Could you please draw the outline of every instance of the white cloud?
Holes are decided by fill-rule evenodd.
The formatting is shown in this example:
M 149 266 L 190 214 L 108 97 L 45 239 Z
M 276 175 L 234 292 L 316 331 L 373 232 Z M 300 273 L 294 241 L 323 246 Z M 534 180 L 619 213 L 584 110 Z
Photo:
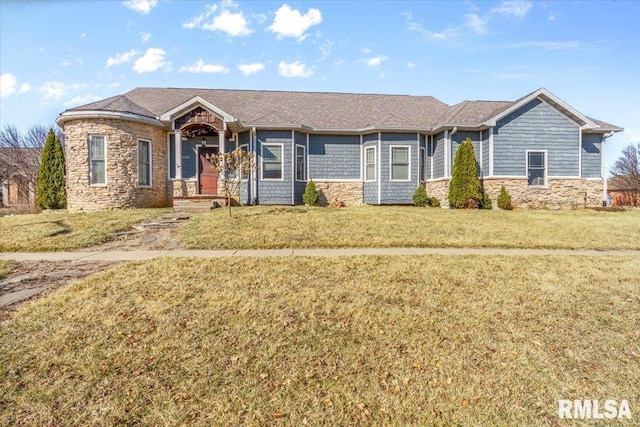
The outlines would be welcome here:
M 321 50 L 322 55 L 318 62 L 322 62 L 323 61 L 330 55 L 332 46 L 334 45 L 334 41 L 330 40 L 326 40 L 326 41 L 323 45 L 319 46 L 320 52 Z
M 257 73 L 265 69 L 264 63 L 257 62 L 255 63 L 238 65 L 238 69 L 246 76 L 249 76 Z
M 154 7 L 158 4 L 158 0 L 128 0 L 121 3 L 126 7 L 136 12 L 143 14 L 149 14 Z
M 171 62 L 166 59 L 166 53 L 163 49 L 157 48 L 149 48 L 143 56 L 138 58 L 134 63 L 133 70 L 138 73 L 142 73 L 153 72 L 163 68 L 166 70 L 170 70 Z
M 304 15 L 298 10 L 293 9 L 285 3 L 277 11 L 273 23 L 267 28 L 272 32 L 276 33 L 279 39 L 286 37 L 292 37 L 302 41 L 306 37 L 305 32 L 311 27 L 322 22 L 322 16 L 320 10 L 313 8 L 309 9 Z
M 476 14 L 466 14 L 465 17 L 467 27 L 476 33 L 481 35 L 487 33 L 486 20 L 482 18 Z
M 20 94 L 28 92 L 31 90 L 31 85 L 28 83 L 23 83 L 20 87 L 20 88 L 18 92 Z
M 151 35 L 150 33 L 140 32 L 141 40 L 144 43 L 148 41 L 151 37 Z
M 366 60 L 366 65 L 371 68 L 374 68 L 380 66 L 382 62 L 387 60 L 388 58 L 383 55 L 379 55 Z
M 415 68 L 416 64 L 410 61 L 410 63 L 409 61 L 406 65 L 408 69 L 409 68 L 410 69 Z
M 4 98 L 10 95 L 15 92 L 17 83 L 17 78 L 11 73 L 5 73 L 0 76 L 0 98 Z
M 37 89 L 44 94 L 43 102 L 46 103 L 53 100 L 58 100 L 67 94 L 69 91 L 83 89 L 89 85 L 81 83 L 76 83 L 68 85 L 64 83 L 55 81 L 51 81 L 49 82 L 45 82 L 42 86 Z
M 213 64 L 205 64 L 203 60 L 199 58 L 194 64 L 187 66 L 182 66 L 179 70 L 179 72 L 202 73 L 222 73 L 224 74 L 229 73 L 229 69 L 225 68 L 223 65 Z
M 503 0 L 500 4 L 491 9 L 490 13 L 495 13 L 519 18 L 523 18 L 529 12 L 532 7 L 532 3 L 528 1 L 522 0 Z
M 71 64 L 72 63 L 67 60 L 63 61 L 60 65 L 63 67 L 69 67 Z
M 254 31 L 248 27 L 248 22 L 242 12 L 233 13 L 227 10 L 223 10 L 220 14 L 214 17 L 212 22 L 208 24 L 205 24 L 201 27 L 206 30 L 221 31 L 232 37 L 243 36 L 251 34 Z
M 116 54 L 114 57 L 109 57 L 106 63 L 107 67 L 121 64 L 128 62 L 139 53 L 133 49 L 129 51 Z
M 555 13 L 551 11 L 549 11 L 548 14 L 548 21 L 555 21 L 560 14 L 561 13 Z
M 203 22 L 209 18 L 210 16 L 214 14 L 218 7 L 215 3 L 214 5 L 209 5 L 205 6 L 205 11 L 202 13 L 194 17 L 190 20 L 182 24 L 182 28 L 187 29 L 193 29 L 201 26 Z
M 363 54 L 367 54 L 371 53 L 372 50 L 369 48 L 362 48 L 361 51 Z
M 91 103 L 99 100 L 103 98 L 102 97 L 89 94 L 82 96 L 76 96 L 62 104 L 66 107 L 73 107 Z
M 314 71 L 312 68 L 309 68 L 304 64 L 299 61 L 288 63 L 281 61 L 278 66 L 278 71 L 281 76 L 289 78 L 294 77 L 306 78 L 311 76 Z
M 416 32 L 420 34 L 424 38 L 428 40 L 435 41 L 442 41 L 448 39 L 454 38 L 460 35 L 460 30 L 457 28 L 449 28 L 444 30 L 440 32 L 436 32 L 425 29 L 422 24 L 415 22 L 411 21 L 408 25 L 408 30 Z

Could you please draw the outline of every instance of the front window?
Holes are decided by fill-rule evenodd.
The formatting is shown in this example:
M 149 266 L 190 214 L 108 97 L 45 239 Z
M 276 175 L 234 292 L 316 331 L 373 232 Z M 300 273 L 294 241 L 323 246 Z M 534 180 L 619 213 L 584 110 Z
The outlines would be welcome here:
M 409 180 L 410 163 L 409 162 L 409 154 L 410 150 L 409 147 L 391 147 L 391 180 Z
M 151 186 L 151 143 L 148 141 L 138 141 L 138 182 L 140 187 L 147 187 Z
M 528 186 L 545 186 L 545 179 L 546 165 L 545 152 L 541 151 L 532 151 L 527 153 L 527 166 Z
M 305 181 L 305 147 L 300 145 L 296 145 L 296 170 L 295 172 L 296 180 L 301 181 Z
M 366 147 L 365 150 L 365 181 L 376 181 L 376 156 L 375 147 Z
M 90 160 L 90 185 L 106 185 L 106 137 L 103 135 L 91 135 L 90 140 L 89 154 Z
M 283 144 L 262 144 L 262 179 L 267 180 L 279 180 L 283 179 Z

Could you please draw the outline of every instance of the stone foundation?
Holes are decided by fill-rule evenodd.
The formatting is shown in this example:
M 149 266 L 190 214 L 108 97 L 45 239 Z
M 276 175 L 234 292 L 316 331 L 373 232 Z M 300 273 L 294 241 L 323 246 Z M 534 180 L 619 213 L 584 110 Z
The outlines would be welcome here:
M 63 128 L 65 136 L 65 151 L 67 175 L 67 199 L 68 209 L 73 212 L 80 211 L 128 208 L 163 207 L 168 205 L 167 188 L 167 133 L 161 128 L 147 124 L 118 119 L 78 119 L 66 121 Z M 92 187 L 89 183 L 89 154 L 88 141 L 91 134 L 106 136 L 106 185 Z M 152 187 L 139 187 L 137 181 L 137 163 L 138 139 L 151 140 L 152 150 Z
M 335 202 L 340 202 L 347 206 L 359 205 L 363 204 L 364 190 L 364 182 L 331 182 L 315 181 L 316 190 L 320 192 L 320 196 L 318 202 L 319 206 L 327 206 Z
M 489 195 L 493 203 L 497 208 L 497 199 L 503 184 L 511 196 L 514 208 L 545 209 L 572 208 L 595 207 L 602 205 L 602 198 L 603 184 L 602 180 L 572 179 L 548 179 L 548 187 L 542 188 L 535 188 L 529 187 L 526 178 L 507 178 L 497 179 L 487 178 L 482 181 L 484 189 Z M 425 186 L 428 195 L 439 199 L 443 207 L 448 205 L 448 194 L 449 180 L 425 182 Z

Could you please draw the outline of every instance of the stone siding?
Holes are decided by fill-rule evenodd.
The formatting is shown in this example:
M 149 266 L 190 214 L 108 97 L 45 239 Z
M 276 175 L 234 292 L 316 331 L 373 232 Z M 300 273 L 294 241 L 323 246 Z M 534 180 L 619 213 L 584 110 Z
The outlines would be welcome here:
M 363 188 L 364 183 L 360 181 L 356 182 L 330 182 L 314 181 L 317 191 L 321 192 L 318 203 L 322 206 L 327 206 L 334 202 L 341 202 L 348 206 L 359 205 L 363 204 L 363 197 L 364 193 Z
M 81 211 L 142 207 L 164 207 L 171 203 L 167 196 L 167 131 L 155 126 L 119 119 L 78 119 L 64 122 L 66 169 L 67 167 L 67 202 L 69 211 Z M 106 135 L 106 186 L 90 186 L 89 181 L 89 154 L 88 141 L 90 135 Z M 151 140 L 152 150 L 152 187 L 138 187 L 137 165 L 138 155 L 138 139 Z
M 526 179 L 514 178 L 510 179 L 483 179 L 484 190 L 489 194 L 494 206 L 497 206 L 497 199 L 503 184 L 511 196 L 514 208 L 547 209 L 593 207 L 601 206 L 603 186 L 602 180 L 572 179 L 548 179 L 548 187 L 542 188 L 532 188 L 528 186 Z M 430 181 L 425 183 L 427 194 L 440 200 L 443 207 L 449 206 L 448 197 L 449 179 L 439 181 Z

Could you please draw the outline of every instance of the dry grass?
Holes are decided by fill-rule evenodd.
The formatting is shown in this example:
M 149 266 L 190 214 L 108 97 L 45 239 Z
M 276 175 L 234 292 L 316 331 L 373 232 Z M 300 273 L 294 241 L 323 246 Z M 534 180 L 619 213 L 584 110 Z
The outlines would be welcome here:
M 556 424 L 558 399 L 629 399 L 634 420 L 615 421 L 615 425 L 636 425 L 640 410 L 640 264 L 637 257 L 427 257 L 276 258 L 215 260 L 163 259 L 123 266 L 81 282 L 52 297 L 31 304 L 0 327 L 0 424 L 47 425 L 193 425 L 197 426 L 320 425 L 465 425 L 524 426 Z
M 133 225 L 144 220 L 156 217 L 168 210 L 164 209 L 133 209 L 131 210 L 105 211 L 101 212 L 71 214 L 65 213 L 21 215 L 0 217 L 0 252 L 20 251 L 25 252 L 58 251 L 70 250 L 85 247 L 104 242 L 115 232 L 127 230 Z
M 621 212 L 598 212 L 591 210 L 563 211 L 477 211 L 433 209 L 409 207 L 381 207 L 377 206 L 334 209 L 299 207 L 257 207 L 235 208 L 231 220 L 226 215 L 226 211 L 219 209 L 193 219 L 180 230 L 180 239 L 184 246 L 195 249 L 312 248 L 369 247 L 482 247 L 572 249 L 640 249 L 640 210 Z
M 6 277 L 10 274 L 12 270 L 12 266 L 13 262 L 9 261 L 0 260 L 0 280 L 4 279 Z

